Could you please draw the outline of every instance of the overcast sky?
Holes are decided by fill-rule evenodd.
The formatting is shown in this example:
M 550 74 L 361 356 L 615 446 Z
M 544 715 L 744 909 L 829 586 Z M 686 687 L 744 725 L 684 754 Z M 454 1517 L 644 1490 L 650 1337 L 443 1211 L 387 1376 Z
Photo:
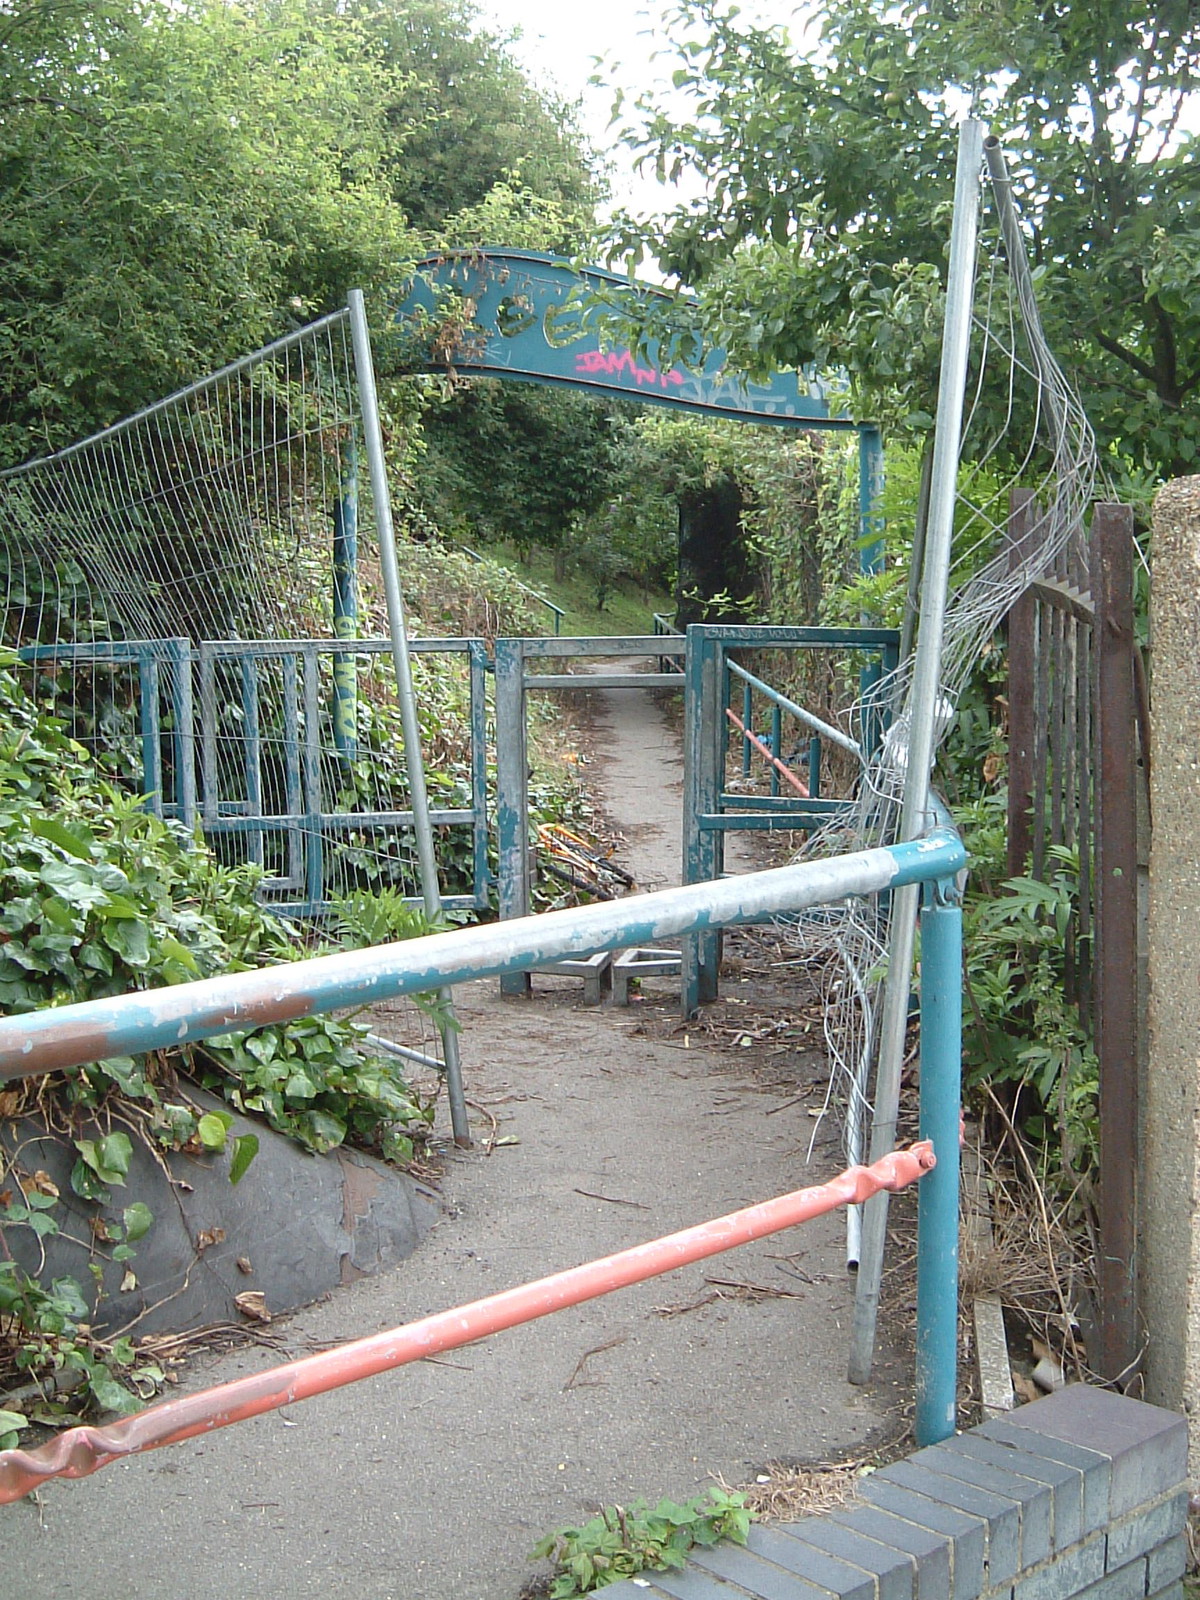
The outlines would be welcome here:
M 615 83 L 632 95 L 659 82 L 668 97 L 670 75 L 677 63 L 670 52 L 655 62 L 654 55 L 668 46 L 659 22 L 670 1 L 657 4 L 643 0 L 489 0 L 480 0 L 481 15 L 502 33 L 519 28 L 522 34 L 513 51 L 536 82 L 553 84 L 568 100 L 582 99 L 584 130 L 599 149 L 610 148 L 614 135 L 609 123 Z M 635 211 L 652 212 L 667 208 L 675 197 L 652 178 L 635 178 L 628 153 L 614 156 L 614 202 L 629 204 Z M 786 0 L 743 0 L 742 11 L 751 19 L 788 21 L 795 7 Z M 604 87 L 592 87 L 588 81 L 596 71 L 595 57 L 607 58 Z

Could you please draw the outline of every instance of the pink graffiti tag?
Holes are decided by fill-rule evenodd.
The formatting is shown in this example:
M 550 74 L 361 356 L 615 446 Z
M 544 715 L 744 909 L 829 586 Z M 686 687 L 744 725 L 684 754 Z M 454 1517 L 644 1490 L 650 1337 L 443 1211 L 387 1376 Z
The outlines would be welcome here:
M 645 385 L 659 386 L 664 389 L 685 384 L 685 375 L 677 368 L 664 373 L 657 368 L 639 366 L 630 350 L 610 351 L 591 350 L 579 353 L 575 358 L 575 370 L 578 375 L 632 378 L 638 387 Z

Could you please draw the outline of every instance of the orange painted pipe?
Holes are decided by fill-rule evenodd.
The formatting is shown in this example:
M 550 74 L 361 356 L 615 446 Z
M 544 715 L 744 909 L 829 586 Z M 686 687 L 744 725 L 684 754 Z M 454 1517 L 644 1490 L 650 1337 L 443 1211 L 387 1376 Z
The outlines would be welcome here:
M 726 707 L 726 716 L 740 733 L 763 754 L 768 761 L 803 798 L 811 798 L 810 790 L 791 770 L 782 760 L 778 759 L 759 737 L 749 730 L 731 709 Z
M 877 1191 L 901 1189 L 935 1166 L 932 1144 L 926 1141 L 883 1158 L 869 1167 L 855 1166 L 823 1185 L 804 1189 L 448 1311 L 157 1406 L 105 1426 L 73 1428 L 37 1450 L 0 1450 L 0 1504 L 15 1501 L 53 1477 L 83 1477 L 116 1459 L 179 1442 L 477 1340 L 695 1262 L 790 1227 L 844 1205 L 861 1203 Z

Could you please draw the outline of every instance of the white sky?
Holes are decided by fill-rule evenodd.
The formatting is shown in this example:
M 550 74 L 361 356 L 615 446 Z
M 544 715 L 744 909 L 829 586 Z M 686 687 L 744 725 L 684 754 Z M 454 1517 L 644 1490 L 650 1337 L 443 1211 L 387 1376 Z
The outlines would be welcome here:
M 614 85 L 624 87 L 629 98 L 659 82 L 668 97 L 670 74 L 678 63 L 670 51 L 656 62 L 653 54 L 668 47 L 659 19 L 670 8 L 667 0 L 529 0 L 479 0 L 482 17 L 500 33 L 519 28 L 523 37 L 513 46 L 514 53 L 536 83 L 551 82 L 568 100 L 582 99 L 584 131 L 599 150 L 610 149 L 614 134 L 609 125 Z M 635 177 L 628 151 L 614 156 L 613 202 L 646 213 L 667 209 L 678 196 L 658 184 L 652 176 Z M 788 21 L 795 7 L 786 0 L 743 0 L 743 12 L 750 21 Z M 611 59 L 601 74 L 609 80 L 604 87 L 592 87 L 587 80 L 597 71 L 595 57 Z

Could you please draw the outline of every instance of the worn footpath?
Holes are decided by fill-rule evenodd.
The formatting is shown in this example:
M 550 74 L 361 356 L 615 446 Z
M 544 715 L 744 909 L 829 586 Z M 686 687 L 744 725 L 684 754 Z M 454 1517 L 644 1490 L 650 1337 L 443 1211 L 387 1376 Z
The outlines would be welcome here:
M 582 1519 L 602 1502 L 695 1493 L 716 1475 L 742 1482 L 771 1460 L 823 1460 L 863 1445 L 883 1427 L 886 1399 L 844 1381 L 852 1286 L 843 1266 L 844 1223 L 836 1216 L 418 1365 L 42 1492 L 40 1499 L 0 1510 L 0 1593 L 4 1600 L 208 1600 L 248 1594 L 351 1600 L 515 1600 L 532 1567 L 527 1554 L 543 1531 Z M 491 982 L 460 990 L 463 1060 L 479 1141 L 470 1153 L 446 1152 L 445 1216 L 416 1254 L 396 1270 L 351 1286 L 281 1327 L 289 1350 L 297 1354 L 450 1307 L 829 1176 L 836 1158 L 805 1164 L 814 1111 L 823 1099 L 820 1057 L 776 1052 L 770 1074 L 754 1070 L 754 1052 L 706 1049 L 702 1031 L 670 1028 L 666 986 L 631 1008 L 582 1009 L 573 980 L 537 978 L 533 1000 L 502 1002 Z M 646 889 L 678 881 L 679 757 L 675 734 L 649 694 L 593 691 L 593 766 L 610 821 L 626 835 L 622 858 Z M 253 1348 L 193 1366 L 187 1384 L 215 1384 L 279 1357 Z

